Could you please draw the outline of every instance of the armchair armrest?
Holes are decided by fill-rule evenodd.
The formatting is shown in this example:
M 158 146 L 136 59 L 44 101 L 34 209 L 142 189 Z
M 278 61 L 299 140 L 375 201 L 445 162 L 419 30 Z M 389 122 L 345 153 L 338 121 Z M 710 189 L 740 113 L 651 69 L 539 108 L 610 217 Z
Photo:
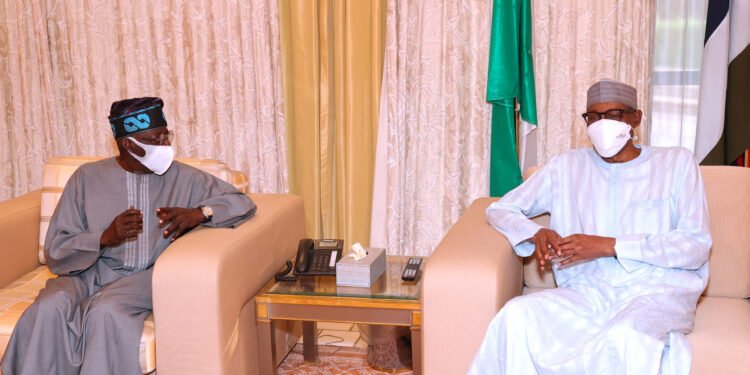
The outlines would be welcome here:
M 194 231 L 173 243 L 160 257 L 156 263 L 153 276 L 153 295 L 156 336 L 157 365 L 160 373 L 171 374 L 228 374 L 243 373 L 241 367 L 258 354 L 252 352 L 258 342 L 242 342 L 257 339 L 255 334 L 244 332 L 255 328 L 254 315 L 239 312 L 275 273 L 295 254 L 299 241 L 305 234 L 303 202 L 300 198 L 290 195 L 258 194 L 250 196 L 258 206 L 256 216 L 234 229 L 217 228 L 213 229 L 203 228 Z
M 40 208 L 41 190 L 36 190 L 16 198 L 0 202 L 0 238 L 2 242 L 0 249 L 0 288 L 3 288 L 24 274 L 39 266 L 38 254 L 40 219 Z
M 466 374 L 491 320 L 506 301 L 520 294 L 522 289 L 522 259 L 516 256 L 505 238 L 487 223 L 485 209 L 497 198 L 482 198 L 475 200 L 448 232 L 431 256 L 426 265 L 423 283 L 423 354 L 424 372 L 428 374 Z M 462 345 L 446 345 L 459 340 Z

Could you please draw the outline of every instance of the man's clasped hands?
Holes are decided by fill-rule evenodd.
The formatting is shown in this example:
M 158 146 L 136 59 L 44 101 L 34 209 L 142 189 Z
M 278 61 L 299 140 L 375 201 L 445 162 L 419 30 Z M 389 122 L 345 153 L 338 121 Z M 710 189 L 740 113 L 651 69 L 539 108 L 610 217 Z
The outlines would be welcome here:
M 540 269 L 543 270 L 555 262 L 561 270 L 577 264 L 603 257 L 611 257 L 615 256 L 615 238 L 580 234 L 575 234 L 565 237 L 561 237 L 556 231 L 546 228 L 542 228 L 531 239 L 535 246 L 535 250 L 534 254 L 538 262 Z

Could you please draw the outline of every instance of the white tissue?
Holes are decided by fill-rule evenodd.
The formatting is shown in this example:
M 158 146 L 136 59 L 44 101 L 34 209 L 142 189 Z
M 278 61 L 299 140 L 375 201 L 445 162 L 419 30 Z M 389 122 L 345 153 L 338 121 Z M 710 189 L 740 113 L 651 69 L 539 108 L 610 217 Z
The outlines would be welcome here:
M 367 253 L 364 247 L 359 243 L 356 243 L 351 246 L 350 252 L 349 250 L 348 256 L 349 256 L 355 259 L 354 260 L 358 261 L 366 257 Z

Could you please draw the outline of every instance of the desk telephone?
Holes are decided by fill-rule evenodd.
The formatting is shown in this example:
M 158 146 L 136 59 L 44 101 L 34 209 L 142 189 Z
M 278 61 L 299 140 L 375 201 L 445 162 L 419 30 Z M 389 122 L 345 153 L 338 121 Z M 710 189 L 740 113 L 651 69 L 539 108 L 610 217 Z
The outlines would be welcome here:
M 336 275 L 335 265 L 337 261 L 341 259 L 343 246 L 343 240 L 335 239 L 320 239 L 316 240 L 310 239 L 302 239 L 299 244 L 294 271 L 295 275 Z
M 336 275 L 336 262 L 341 259 L 344 241 L 339 239 L 302 239 L 300 241 L 294 265 L 292 268 L 292 261 L 287 261 L 285 269 L 276 275 L 276 281 L 295 281 L 297 276 L 313 276 Z M 295 276 L 287 276 L 293 269 Z

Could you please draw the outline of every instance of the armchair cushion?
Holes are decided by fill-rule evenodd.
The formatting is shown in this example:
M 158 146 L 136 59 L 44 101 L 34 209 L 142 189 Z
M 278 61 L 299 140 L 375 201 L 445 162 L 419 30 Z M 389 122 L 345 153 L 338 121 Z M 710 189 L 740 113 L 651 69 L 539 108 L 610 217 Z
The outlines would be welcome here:
M 750 169 L 727 166 L 701 166 L 701 172 L 705 186 L 708 203 L 713 244 L 709 260 L 709 281 L 704 295 L 722 297 L 746 298 L 750 296 L 750 244 L 750 232 L 747 228 L 750 219 Z
M 693 356 L 691 374 L 735 374 L 746 373 L 750 367 L 750 358 L 747 354 L 750 347 L 750 300 L 744 299 L 713 297 L 702 297 L 698 304 L 696 313 L 694 330 L 687 336 Z
M 524 288 L 539 289 L 547 289 L 556 287 L 556 283 L 554 275 L 550 269 L 541 272 L 538 265 L 538 260 L 533 256 L 523 258 L 524 266 Z
M 4 352 L 17 322 L 24 311 L 31 305 L 41 289 L 45 286 L 47 280 L 56 277 L 46 266 L 39 266 L 5 288 L 0 290 L 0 353 Z M 149 373 L 154 371 L 156 363 L 155 358 L 155 339 L 153 314 L 151 314 L 144 323 L 139 349 L 139 360 L 143 373 Z
M 46 266 L 40 266 L 15 281 L 5 288 L 0 291 L 0 352 L 4 352 L 17 321 L 25 310 L 33 301 L 48 279 L 55 277 Z

